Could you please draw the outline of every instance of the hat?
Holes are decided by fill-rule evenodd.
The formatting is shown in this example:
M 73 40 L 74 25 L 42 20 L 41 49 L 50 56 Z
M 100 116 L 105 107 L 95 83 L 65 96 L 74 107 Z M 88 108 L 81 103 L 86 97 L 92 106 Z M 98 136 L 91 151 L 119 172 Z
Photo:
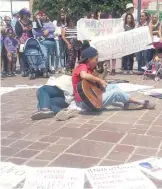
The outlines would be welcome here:
M 98 55 L 98 53 L 96 49 L 92 47 L 90 47 L 86 48 L 86 49 L 82 51 L 81 56 L 81 58 L 78 62 L 79 64 L 89 59 L 90 58 L 92 58 Z
M 134 8 L 134 5 L 132 3 L 128 3 L 126 6 L 126 10 L 132 8 Z
M 12 13 L 12 15 L 18 14 L 20 12 L 17 10 L 13 10 Z
M 30 17 L 30 11 L 28 9 L 24 8 L 20 10 L 19 13 L 20 16 L 24 15 L 28 15 L 26 16 Z

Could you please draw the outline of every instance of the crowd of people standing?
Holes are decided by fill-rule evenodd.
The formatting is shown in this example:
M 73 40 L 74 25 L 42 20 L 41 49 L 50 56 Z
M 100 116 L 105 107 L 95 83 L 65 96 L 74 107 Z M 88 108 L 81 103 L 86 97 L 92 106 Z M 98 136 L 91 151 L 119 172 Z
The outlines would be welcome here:
M 5 26 L 1 26 L 1 57 L 2 61 L 1 65 L 1 70 L 3 75 L 12 76 L 17 74 L 16 69 L 16 63 L 18 58 L 20 65 L 20 69 L 23 76 L 25 76 L 23 67 L 26 60 L 24 59 L 23 52 L 24 45 L 27 40 L 32 37 L 38 40 L 44 48 L 42 50 L 46 56 L 46 66 L 47 70 L 53 73 L 57 72 L 71 74 L 75 66 L 77 59 L 80 60 L 81 51 L 89 46 L 89 41 L 77 41 L 77 30 L 76 25 L 72 17 L 67 15 L 62 8 L 58 14 L 58 20 L 52 21 L 44 11 L 40 11 L 36 12 L 32 22 L 30 19 L 31 13 L 25 8 L 19 11 L 13 11 L 13 16 L 12 20 L 9 16 L 4 16 Z M 134 10 L 133 4 L 129 3 L 126 7 L 126 12 L 122 16 L 124 23 L 124 30 L 128 31 L 138 27 L 149 26 L 153 41 L 160 40 L 161 38 L 161 27 L 158 16 L 156 14 L 150 15 L 144 11 L 141 12 L 140 22 L 137 22 L 136 18 L 133 14 Z M 122 58 L 122 67 L 124 74 L 133 74 L 133 69 L 134 59 L 135 55 L 137 60 L 138 66 L 138 70 L 137 74 L 142 74 L 143 72 L 142 67 L 148 64 L 149 61 L 151 61 L 154 55 L 154 50 L 151 44 L 144 50 L 140 52 L 126 56 Z M 98 13 L 92 12 L 87 15 L 86 18 L 91 19 L 105 19 L 116 18 L 120 16 L 114 13 L 116 12 L 110 13 L 99 11 Z M 112 59 L 111 74 L 115 75 L 116 60 Z M 107 60 L 109 64 L 110 64 L 110 60 Z

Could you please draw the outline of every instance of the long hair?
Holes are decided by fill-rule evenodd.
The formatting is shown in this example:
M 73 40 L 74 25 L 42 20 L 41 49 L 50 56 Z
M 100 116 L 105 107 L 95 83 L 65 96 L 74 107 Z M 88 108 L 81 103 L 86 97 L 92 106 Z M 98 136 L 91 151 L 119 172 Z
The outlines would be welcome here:
M 66 14 L 65 16 L 64 12 L 61 12 L 59 15 L 58 19 L 57 20 L 57 25 L 59 28 L 62 24 L 65 25 L 66 25 Z M 61 19 L 61 15 L 64 14 L 65 18 L 64 16 L 64 20 Z
M 135 27 L 135 23 L 134 18 L 132 14 L 128 13 L 127 15 L 126 13 L 124 25 L 128 24 L 127 23 L 127 20 L 128 16 L 131 16 L 131 21 L 130 25 L 133 29 Z
M 96 19 L 96 16 L 95 12 L 89 12 L 87 16 L 88 19 L 92 19 L 91 18 L 92 13 L 94 15 L 94 19 Z

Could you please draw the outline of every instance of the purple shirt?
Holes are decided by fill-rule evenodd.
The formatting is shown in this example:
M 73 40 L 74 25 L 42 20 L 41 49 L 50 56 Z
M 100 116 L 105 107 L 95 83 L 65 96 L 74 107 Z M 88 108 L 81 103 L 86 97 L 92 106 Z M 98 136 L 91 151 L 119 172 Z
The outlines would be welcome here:
M 11 37 L 7 37 L 9 36 L 5 37 L 4 42 L 5 47 L 7 51 L 14 53 L 17 51 L 18 45 L 18 41 L 15 39 Z
M 33 35 L 37 37 L 39 37 L 44 35 L 43 32 L 44 30 L 48 30 L 49 34 L 47 38 L 54 38 L 54 33 L 55 29 L 53 23 L 51 22 L 45 22 L 47 23 L 43 23 L 43 28 L 41 29 L 33 29 Z

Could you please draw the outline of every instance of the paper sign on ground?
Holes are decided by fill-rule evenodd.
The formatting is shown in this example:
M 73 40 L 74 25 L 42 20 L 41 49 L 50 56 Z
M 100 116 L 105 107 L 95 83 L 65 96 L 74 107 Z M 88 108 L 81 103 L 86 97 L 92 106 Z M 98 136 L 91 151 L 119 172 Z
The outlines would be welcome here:
M 133 163 L 131 164 L 138 165 L 140 169 L 149 175 L 159 180 L 162 180 L 162 157 L 161 159 L 153 158 L 149 158 L 147 159 L 141 160 Z
M 18 166 L 8 162 L 1 162 L 0 165 L 0 188 L 3 189 L 12 189 L 14 187 L 26 178 L 26 167 L 24 166 Z
M 96 167 L 90 168 L 86 170 L 86 175 L 93 189 L 156 189 L 156 187 L 141 171 L 134 167 L 130 165 L 118 165 L 120 166 L 102 167 Z
M 28 173 L 27 178 L 25 181 L 25 183 L 23 189 L 39 189 L 37 188 L 44 189 L 83 189 L 84 187 L 84 171 L 80 169 L 65 168 L 49 167 L 47 168 L 36 168 L 32 170 L 32 171 Z
M 92 19 L 87 19 L 81 18 L 77 23 L 77 36 L 78 40 L 91 40 L 95 37 L 100 36 L 106 36 L 111 34 L 123 32 L 124 30 L 124 25 L 123 20 L 122 18 L 116 19 L 102 19 L 98 20 Z
M 7 93 L 17 90 L 16 88 L 12 87 L 0 87 L 0 96 Z
M 135 29 L 125 32 L 119 33 L 120 34 L 111 35 L 103 37 L 97 37 L 90 42 L 91 46 L 97 49 L 99 54 L 99 61 L 109 60 L 112 59 L 120 58 L 127 55 L 141 51 L 146 49 L 147 45 L 148 45 L 153 42 L 150 34 L 149 28 L 150 27 L 146 26 L 144 27 L 143 27 Z

